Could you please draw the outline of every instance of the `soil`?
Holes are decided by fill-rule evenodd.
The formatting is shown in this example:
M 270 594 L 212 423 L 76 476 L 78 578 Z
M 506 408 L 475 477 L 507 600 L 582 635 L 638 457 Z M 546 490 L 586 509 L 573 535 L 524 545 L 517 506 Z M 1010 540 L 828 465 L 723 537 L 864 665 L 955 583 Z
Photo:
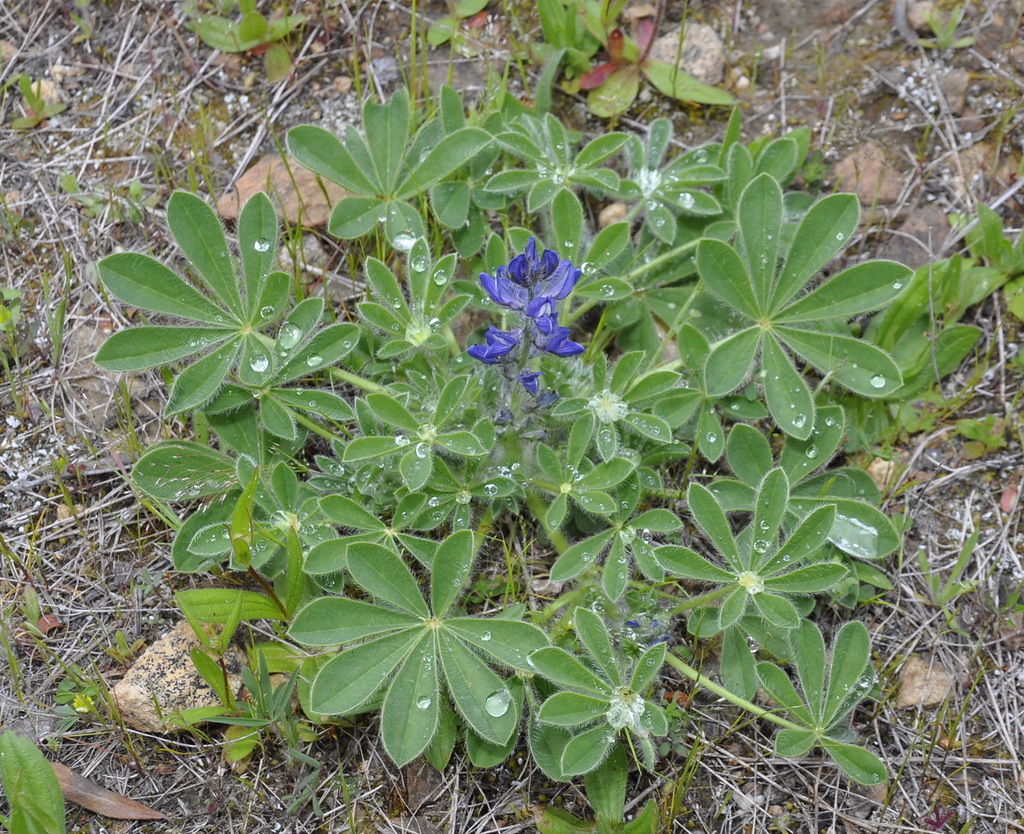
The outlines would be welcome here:
M 96 281 L 96 261 L 122 248 L 174 259 L 162 211 L 173 188 L 191 188 L 214 203 L 295 124 L 314 123 L 339 133 L 358 120 L 361 95 L 387 94 L 411 77 L 418 95 L 424 73 L 409 68 L 410 29 L 447 13 L 443 2 L 292 2 L 309 20 L 293 40 L 294 67 L 283 82 L 269 83 L 260 54 L 225 55 L 207 48 L 187 26 L 186 4 L 173 0 L 140 2 L 7 0 L 0 13 L 0 224 L 1 285 L 24 292 L 19 328 L 0 373 L 0 594 L 4 651 L 0 657 L 0 724 L 39 741 L 50 758 L 165 813 L 171 821 L 115 824 L 121 832 L 278 831 L 534 832 L 535 810 L 551 803 L 584 816 L 589 809 L 579 785 L 550 784 L 522 752 L 494 771 L 475 771 L 459 756 L 441 775 L 418 764 L 399 771 L 386 760 L 371 721 L 327 729 L 305 752 L 316 765 L 286 759 L 284 745 L 271 740 L 243 767 L 225 764 L 219 731 L 162 736 L 140 733 L 108 720 L 101 699 L 146 644 L 166 633 L 180 617 L 172 595 L 194 581 L 170 570 L 168 525 L 135 497 L 125 480 L 133 459 L 154 439 L 185 435 L 187 426 L 161 418 L 163 383 L 157 375 L 127 380 L 97 370 L 90 360 L 106 335 L 136 315 L 107 300 Z M 1024 625 L 1011 604 L 1024 582 L 1024 531 L 1021 527 L 1021 327 L 997 293 L 966 314 L 985 334 L 967 363 L 941 385 L 944 408 L 928 431 L 903 431 L 881 455 L 897 464 L 891 471 L 875 463 L 889 495 L 886 506 L 907 533 L 903 551 L 883 566 L 894 587 L 861 610 L 873 636 L 880 690 L 856 715 L 856 729 L 887 762 L 893 779 L 875 790 L 853 786 L 814 759 L 793 762 L 773 756 L 769 735 L 699 693 L 691 701 L 691 721 L 655 776 L 637 776 L 631 784 L 630 811 L 657 797 L 671 831 L 1024 831 Z M 817 163 L 805 169 L 803 186 L 818 193 L 841 187 L 858 191 L 866 210 L 862 233 L 848 257 L 884 256 L 917 265 L 958 252 L 962 243 L 949 218 L 973 215 L 981 202 L 998 209 L 1007 230 L 1021 228 L 1024 58 L 1020 0 L 919 3 L 877 0 L 705 0 L 668 0 L 665 31 L 685 19 L 711 25 L 726 47 L 726 87 L 741 102 L 745 140 L 810 126 Z M 537 69 L 522 57 L 541 35 L 531 4 L 491 0 L 485 25 L 468 39 L 469 57 L 441 49 L 418 54 L 432 85 L 447 79 L 471 98 L 487 90 L 486 70 L 512 62 L 507 84 L 527 96 Z M 657 115 L 673 118 L 681 148 L 722 138 L 727 111 L 683 105 L 646 90 L 617 127 L 640 132 Z M 333 292 L 359 284 L 343 248 L 317 230 L 294 236 L 288 256 L 301 275 Z M 24 110 L 15 79 L 21 72 L 42 83 L 41 94 L 67 108 L 27 130 L 11 127 Z M 956 35 L 975 39 L 954 49 L 927 48 L 926 6 L 944 19 L 963 10 Z M 1003 420 L 1002 444 L 978 449 L 956 432 L 956 420 L 987 416 Z M 575 96 L 556 94 L 558 112 L 589 136 L 609 129 Z M 92 695 L 98 713 L 73 720 L 57 706 L 65 693 Z M 69 831 L 114 831 L 111 822 L 70 805 Z M 933 579 L 965 585 L 945 603 L 936 602 Z M 974 547 L 957 577 L 951 571 L 970 540 Z M 921 697 L 897 702 L 900 685 Z

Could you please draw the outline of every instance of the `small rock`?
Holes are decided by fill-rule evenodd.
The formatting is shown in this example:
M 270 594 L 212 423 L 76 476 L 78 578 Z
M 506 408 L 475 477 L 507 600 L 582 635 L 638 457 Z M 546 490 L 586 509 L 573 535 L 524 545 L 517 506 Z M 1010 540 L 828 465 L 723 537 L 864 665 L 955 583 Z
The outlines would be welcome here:
M 279 212 L 285 216 L 290 224 L 316 228 L 326 226 L 334 205 L 347 195 L 345 189 L 330 181 L 322 180 L 290 158 L 287 164 L 279 155 L 270 154 L 262 157 L 242 175 L 234 185 L 217 203 L 217 210 L 221 217 L 228 220 L 236 220 L 241 207 L 251 196 L 260 191 L 266 191 L 274 202 Z
M 911 268 L 916 269 L 933 260 L 946 237 L 950 227 L 948 219 L 943 210 L 935 205 L 925 205 L 912 211 L 898 228 L 896 233 L 887 238 L 879 253 L 880 257 L 897 261 Z
M 0 39 L 0 62 L 7 63 L 13 61 L 19 52 L 19 47 L 7 39 Z
M 950 694 L 954 681 L 953 676 L 935 661 L 927 661 L 918 656 L 910 656 L 900 672 L 900 687 L 896 704 L 897 708 L 930 707 L 941 704 Z
M 931 30 L 928 20 L 935 14 L 935 2 L 914 2 L 907 5 L 907 20 L 911 27 L 917 31 L 923 33 L 929 33 Z
M 898 171 L 886 162 L 884 149 L 875 142 L 869 141 L 863 145 L 836 165 L 834 173 L 840 183 L 841 190 L 855 193 L 863 205 L 894 203 L 899 197 L 902 189 L 903 177 Z
M 123 679 L 114 686 L 110 693 L 127 725 L 143 732 L 165 732 L 179 729 L 167 724 L 164 719 L 182 710 L 221 705 L 218 696 L 199 674 L 191 660 L 191 650 L 202 645 L 187 621 L 178 624 L 172 631 L 152 645 L 130 668 Z M 242 655 L 233 649 L 225 657 L 229 683 L 236 695 L 241 687 Z M 159 713 L 154 703 L 159 704 Z
M 874 458 L 868 466 L 866 471 L 881 492 L 885 494 L 893 483 L 896 475 L 899 470 L 899 465 L 897 461 L 887 460 L 880 458 Z
M 604 228 L 625 219 L 629 211 L 629 207 L 624 202 L 613 202 L 604 207 L 600 212 L 598 217 L 599 227 Z
M 966 106 L 966 98 L 970 77 L 966 70 L 954 69 L 943 76 L 939 81 L 939 85 L 951 112 L 958 116 L 962 114 Z
M 704 83 L 713 85 L 720 84 L 724 80 L 726 63 L 726 51 L 723 42 L 713 28 L 705 24 L 690 23 L 686 28 L 681 50 L 679 44 L 681 31 L 678 29 L 654 40 L 649 53 L 649 58 L 676 65 L 681 69 Z

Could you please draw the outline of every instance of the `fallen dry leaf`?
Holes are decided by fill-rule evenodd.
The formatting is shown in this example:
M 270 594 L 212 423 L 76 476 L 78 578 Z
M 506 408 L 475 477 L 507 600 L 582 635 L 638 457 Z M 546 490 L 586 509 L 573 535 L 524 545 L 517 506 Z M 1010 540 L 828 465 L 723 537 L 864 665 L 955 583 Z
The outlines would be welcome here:
M 166 819 L 166 815 L 143 804 L 115 792 L 103 788 L 91 780 L 80 775 L 60 763 L 52 763 L 56 777 L 66 800 L 99 814 L 116 819 Z

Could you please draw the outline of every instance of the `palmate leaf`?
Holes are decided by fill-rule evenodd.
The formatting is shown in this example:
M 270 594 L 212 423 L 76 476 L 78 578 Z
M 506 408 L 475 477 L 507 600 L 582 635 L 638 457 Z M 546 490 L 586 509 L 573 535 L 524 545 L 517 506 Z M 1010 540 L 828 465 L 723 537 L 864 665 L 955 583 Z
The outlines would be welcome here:
M 142 254 L 125 252 L 108 256 L 99 262 L 98 269 L 102 281 L 109 291 L 124 303 L 149 311 L 193 320 L 216 326 L 233 323 L 231 314 L 219 307 L 165 266 L 151 257 Z
M 122 372 L 142 370 L 174 362 L 201 351 L 210 345 L 215 345 L 235 334 L 235 330 L 200 327 L 180 327 L 138 326 L 115 333 L 106 341 L 97 353 L 95 360 L 99 366 L 112 371 Z
M 166 408 L 167 415 L 172 415 L 199 408 L 213 398 L 224 383 L 226 377 L 234 364 L 240 350 L 240 341 L 237 336 L 230 341 L 188 367 L 179 374 L 171 387 Z
M 776 179 L 767 174 L 760 174 L 744 190 L 737 208 L 737 219 L 739 226 L 738 244 L 750 277 L 758 311 L 766 311 L 774 286 L 783 216 L 783 203 L 781 189 Z
M 423 752 L 434 736 L 438 727 L 441 702 L 439 695 L 438 666 L 434 635 L 426 630 L 411 650 L 406 661 L 399 670 L 388 688 L 383 704 L 381 718 L 382 740 L 389 756 L 400 766 L 407 764 Z
M 229 251 L 224 230 L 215 212 L 203 199 L 189 192 L 177 191 L 170 196 L 167 207 L 167 222 L 178 245 L 197 271 L 198 276 L 214 295 L 223 303 L 237 320 L 246 320 L 246 311 L 242 303 L 232 257 Z M 266 249 L 272 248 L 269 238 L 266 242 Z M 274 235 L 275 241 L 277 236 L 275 228 Z

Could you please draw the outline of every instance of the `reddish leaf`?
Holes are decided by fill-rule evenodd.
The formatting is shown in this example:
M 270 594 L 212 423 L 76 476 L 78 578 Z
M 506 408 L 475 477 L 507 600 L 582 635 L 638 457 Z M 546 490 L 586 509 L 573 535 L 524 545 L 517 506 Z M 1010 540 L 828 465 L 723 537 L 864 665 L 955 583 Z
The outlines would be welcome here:
M 604 83 L 618 67 L 615 63 L 607 62 L 591 69 L 580 77 L 580 89 L 587 90 L 598 87 Z
M 655 30 L 653 21 L 647 18 L 642 18 L 637 20 L 634 29 L 635 37 L 642 55 L 647 53 L 653 40 Z
M 36 624 L 37 629 L 43 634 L 47 634 L 51 630 L 63 627 L 61 622 L 55 615 L 45 615 L 40 617 Z
M 1015 506 L 1019 489 L 1018 485 L 1010 485 L 1003 490 L 1000 501 L 1000 510 L 1004 513 L 1010 513 Z
M 625 46 L 625 35 L 620 28 L 616 28 L 608 34 L 607 50 L 613 64 L 621 64 Z
M 165 815 L 160 812 L 117 793 L 104 789 L 91 780 L 79 775 L 63 765 L 53 762 L 52 766 L 65 799 L 101 815 L 118 819 L 166 819 Z
M 469 29 L 480 29 L 486 26 L 488 19 L 488 12 L 485 10 L 480 12 L 466 21 L 465 24 Z

